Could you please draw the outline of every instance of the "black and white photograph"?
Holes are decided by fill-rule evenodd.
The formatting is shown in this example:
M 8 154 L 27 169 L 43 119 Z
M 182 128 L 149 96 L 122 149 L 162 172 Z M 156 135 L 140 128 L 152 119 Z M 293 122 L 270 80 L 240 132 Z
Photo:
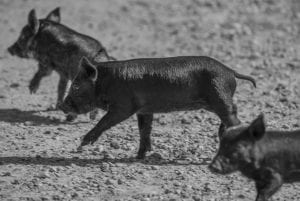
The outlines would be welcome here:
M 300 0 L 85 0 L 0 0 L 0 201 L 296 201 L 300 198 Z

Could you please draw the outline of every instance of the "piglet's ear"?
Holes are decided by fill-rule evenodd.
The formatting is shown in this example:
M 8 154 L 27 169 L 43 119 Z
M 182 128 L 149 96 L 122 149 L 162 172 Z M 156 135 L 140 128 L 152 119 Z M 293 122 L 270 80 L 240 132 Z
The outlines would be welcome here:
M 47 15 L 46 19 L 50 21 L 53 21 L 59 23 L 61 21 L 60 12 L 60 7 L 58 7 L 56 8 Z
M 82 57 L 81 61 L 80 62 L 80 73 L 82 77 L 83 78 L 92 80 L 94 83 L 97 79 L 98 73 L 97 69 L 86 57 Z
M 33 9 L 29 12 L 28 19 L 28 24 L 29 26 L 32 30 L 35 35 L 38 32 L 39 28 L 39 21 L 36 16 L 36 13 L 34 9 Z
M 266 129 L 266 127 L 264 119 L 264 115 L 262 114 L 260 114 L 251 124 L 248 129 L 249 129 L 249 132 L 252 138 L 256 139 L 254 140 L 258 140 L 260 139 L 264 136 Z

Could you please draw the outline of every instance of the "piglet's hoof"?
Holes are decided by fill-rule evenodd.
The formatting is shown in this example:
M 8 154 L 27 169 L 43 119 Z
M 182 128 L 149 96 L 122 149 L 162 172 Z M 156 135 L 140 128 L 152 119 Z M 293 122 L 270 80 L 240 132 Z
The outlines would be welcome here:
M 83 151 L 83 147 L 81 145 L 77 148 L 76 152 L 77 150 L 77 153 L 82 153 Z
M 72 114 L 68 114 L 66 117 L 66 121 L 68 122 L 72 122 L 76 119 L 77 115 Z
M 93 111 L 89 113 L 89 116 L 90 120 L 95 120 L 97 115 L 97 111 Z

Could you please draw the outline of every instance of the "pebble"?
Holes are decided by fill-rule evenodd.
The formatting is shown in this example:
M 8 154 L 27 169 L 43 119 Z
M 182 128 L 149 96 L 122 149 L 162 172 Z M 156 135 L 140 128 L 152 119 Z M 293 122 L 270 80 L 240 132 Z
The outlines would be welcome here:
M 154 153 L 150 155 L 149 158 L 160 160 L 163 158 L 159 153 Z
M 245 196 L 241 194 L 237 196 L 239 197 L 237 198 L 244 199 L 245 199 Z
M 113 185 L 114 184 L 112 180 L 111 179 L 107 179 L 105 182 L 106 185 Z
M 110 154 L 107 152 L 103 152 L 103 155 L 104 159 L 111 159 L 111 160 L 116 158 L 111 154 Z
M 47 197 L 41 197 L 40 199 L 43 201 L 48 201 L 51 200 Z
M 24 124 L 26 126 L 31 126 L 32 124 L 33 123 L 29 121 L 25 121 Z
M 119 149 L 120 147 L 121 146 L 117 143 L 119 142 L 114 141 L 113 140 L 110 144 L 111 147 L 115 149 Z
M 289 129 L 289 126 L 285 124 L 281 126 L 283 127 L 281 128 L 285 129 Z
M 59 140 L 59 136 L 55 136 L 51 138 L 54 140 Z
M 37 175 L 37 177 L 42 179 L 49 178 L 50 178 L 50 176 L 48 172 L 46 171 L 42 172 L 41 173 Z
M 99 152 L 100 152 L 104 151 L 104 147 L 101 145 L 100 145 L 96 147 L 95 146 L 94 151 Z
M 57 130 L 62 131 L 67 131 L 67 129 L 66 128 L 58 127 Z
M 172 191 L 169 189 L 165 189 L 164 193 L 167 194 L 171 193 Z
M 120 185 L 124 183 L 124 181 L 120 179 L 119 179 L 118 178 L 117 183 Z
M 11 173 L 9 172 L 4 172 L 4 174 L 3 172 L 1 176 L 11 176 Z
M 182 118 L 181 121 L 182 124 L 191 124 L 191 120 L 186 118 Z
M 141 201 L 151 201 L 151 199 L 149 198 L 142 198 Z
M 12 181 L 11 184 L 18 185 L 16 184 L 20 184 L 20 182 L 16 179 Z
M 45 131 L 44 134 L 51 134 L 51 131 Z
M 20 84 L 18 83 L 13 83 L 9 86 L 12 88 L 16 88 L 20 86 Z
M 179 185 L 180 187 L 180 183 L 178 181 L 174 181 L 173 184 L 173 185 L 178 187 Z
M 202 199 L 198 196 L 192 196 L 192 199 L 195 201 L 201 201 Z
M 102 163 L 100 167 L 101 171 L 104 172 L 108 172 L 110 168 L 109 164 L 107 163 Z

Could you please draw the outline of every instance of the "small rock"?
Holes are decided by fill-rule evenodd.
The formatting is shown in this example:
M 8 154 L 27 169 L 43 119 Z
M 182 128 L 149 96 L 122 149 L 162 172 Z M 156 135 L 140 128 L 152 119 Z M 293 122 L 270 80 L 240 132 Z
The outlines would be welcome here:
M 237 198 L 244 199 L 245 199 L 245 196 L 241 194 L 237 196 L 239 197 Z
M 188 194 L 185 192 L 181 192 L 181 197 L 184 198 L 188 198 Z
M 119 149 L 120 147 L 121 146 L 117 143 L 119 142 L 114 141 L 113 140 L 110 144 L 111 147 L 115 149 Z
M 59 136 L 53 136 L 52 139 L 55 140 L 59 140 Z
M 300 127 L 300 124 L 299 123 L 295 123 L 294 125 L 293 123 L 293 127 Z M 0 162 L 0 164 L 1 164 L 1 163 Z
M 191 124 L 191 120 L 187 118 L 186 119 L 185 117 L 181 119 L 181 123 L 184 124 Z
M 48 201 L 51 200 L 47 197 L 41 197 L 40 199 L 43 201 Z
M 95 146 L 94 151 L 98 152 L 102 152 L 104 149 L 105 148 L 101 145 L 100 145 L 96 147 Z
M 167 194 L 171 193 L 172 191 L 169 189 L 165 189 L 164 193 Z
M 112 180 L 108 179 L 105 181 L 106 186 L 107 185 L 113 185 L 114 184 Z
M 72 199 L 73 198 L 79 197 L 79 193 L 77 192 L 73 192 L 71 195 Z
M 110 168 L 109 164 L 107 163 L 102 163 L 100 167 L 101 171 L 106 172 L 108 172 Z
M 57 172 L 58 170 L 58 169 L 54 167 L 50 167 L 49 170 L 49 172 Z
M 111 159 L 111 160 L 116 158 L 111 154 L 110 154 L 107 152 L 103 152 L 103 155 L 104 159 Z
M 66 128 L 58 127 L 57 130 L 62 131 L 67 131 L 67 129 Z
M 163 158 L 159 153 L 154 153 L 150 155 L 149 158 L 153 159 L 160 160 Z
M 51 134 L 51 131 L 45 131 L 44 134 Z
M 20 84 L 18 83 L 13 83 L 9 86 L 12 88 L 16 88 L 20 86 Z
M 11 183 L 15 185 L 20 184 L 20 182 L 16 179 L 11 182 Z
M 32 124 L 33 123 L 29 121 L 25 121 L 24 124 L 26 126 L 31 126 Z
M 195 201 L 201 201 L 202 199 L 198 196 L 192 196 L 192 199 Z
M 158 121 L 159 124 L 162 125 L 166 125 L 168 123 L 166 119 L 164 118 L 159 118 Z
M 173 184 L 173 185 L 177 187 L 181 185 L 180 184 L 178 181 L 174 181 Z
M 3 172 L 1 176 L 11 176 L 11 173 L 9 172 L 4 172 L 4 174 Z
M 49 178 L 50 178 L 50 176 L 48 172 L 46 170 L 45 172 L 41 172 L 41 173 L 37 175 L 37 177 L 42 179 Z
M 117 183 L 120 185 L 124 183 L 124 181 L 120 179 L 118 179 Z
M 51 199 L 56 201 L 57 199 L 57 201 L 62 200 L 63 200 L 61 196 L 57 195 L 53 195 L 52 197 L 53 198 Z
M 154 170 L 158 170 L 160 168 L 157 166 L 151 166 L 151 169 Z
M 177 191 L 176 189 L 174 193 L 178 195 L 182 194 L 181 193 L 181 192 L 178 188 Z

